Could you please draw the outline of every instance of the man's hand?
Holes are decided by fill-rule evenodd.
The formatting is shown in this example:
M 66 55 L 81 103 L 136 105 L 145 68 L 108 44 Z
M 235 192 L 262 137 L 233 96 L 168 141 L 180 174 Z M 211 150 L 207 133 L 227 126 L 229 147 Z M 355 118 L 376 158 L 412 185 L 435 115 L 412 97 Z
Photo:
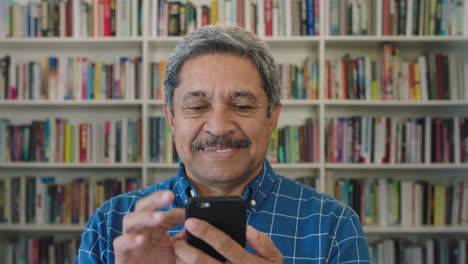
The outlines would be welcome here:
M 115 257 L 115 263 L 122 264 L 171 263 L 175 263 L 174 244 L 176 238 L 169 235 L 168 230 L 176 226 L 184 223 L 185 215 L 183 209 L 173 209 L 165 212 L 157 211 L 170 205 L 174 199 L 174 194 L 169 191 L 161 191 L 153 194 L 138 201 L 134 212 L 126 215 L 123 221 L 123 234 L 113 241 Z
M 250 247 L 255 251 L 257 255 L 253 255 L 241 246 L 229 236 L 205 221 L 193 218 L 189 218 L 185 224 L 185 229 L 211 246 L 227 259 L 228 262 L 233 264 L 240 263 L 244 264 L 253 263 L 257 264 L 268 263 L 276 264 L 283 263 L 283 256 L 275 246 L 270 238 L 265 234 L 258 231 L 250 226 L 247 227 L 246 236 L 246 240 Z M 192 247 L 184 240 L 178 240 L 175 244 L 175 253 L 177 257 L 177 263 L 199 263 L 208 264 L 220 262 L 196 248 Z

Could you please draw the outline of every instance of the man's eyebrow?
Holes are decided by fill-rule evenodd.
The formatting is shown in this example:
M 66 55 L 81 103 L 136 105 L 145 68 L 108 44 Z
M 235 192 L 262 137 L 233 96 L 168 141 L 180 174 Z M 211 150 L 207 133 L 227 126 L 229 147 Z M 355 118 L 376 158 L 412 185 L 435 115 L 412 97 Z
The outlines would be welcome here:
M 184 101 L 192 99 L 196 97 L 204 97 L 202 98 L 206 97 L 206 93 L 202 91 L 193 91 L 186 93 L 183 97 L 183 99 Z
M 247 91 L 239 91 L 237 92 L 236 92 L 231 96 L 233 99 L 238 98 L 244 98 L 253 101 L 257 101 L 257 97 L 252 93 Z

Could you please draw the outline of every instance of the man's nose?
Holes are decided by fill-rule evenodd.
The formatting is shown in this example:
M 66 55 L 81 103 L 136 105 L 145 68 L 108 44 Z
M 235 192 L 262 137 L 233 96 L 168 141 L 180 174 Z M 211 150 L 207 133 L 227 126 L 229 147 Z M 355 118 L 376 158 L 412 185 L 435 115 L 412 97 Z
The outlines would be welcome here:
M 233 134 L 235 131 L 235 127 L 233 117 L 233 113 L 231 113 L 227 107 L 223 106 L 214 106 L 207 117 L 204 127 L 205 132 L 207 132 L 213 135 L 219 136 L 227 134 Z

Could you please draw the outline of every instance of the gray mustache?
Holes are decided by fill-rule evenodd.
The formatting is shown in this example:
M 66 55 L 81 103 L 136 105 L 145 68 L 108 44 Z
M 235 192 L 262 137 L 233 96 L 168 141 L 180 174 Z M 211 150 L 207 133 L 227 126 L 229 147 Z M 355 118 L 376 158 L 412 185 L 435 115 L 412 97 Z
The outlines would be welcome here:
M 222 135 L 220 136 L 211 136 L 208 138 L 196 141 L 191 144 L 191 148 L 194 150 L 199 150 L 212 146 L 220 145 L 225 146 L 229 148 L 241 148 L 248 147 L 251 143 L 251 142 L 248 138 L 242 139 L 235 139 L 230 136 L 226 135 Z

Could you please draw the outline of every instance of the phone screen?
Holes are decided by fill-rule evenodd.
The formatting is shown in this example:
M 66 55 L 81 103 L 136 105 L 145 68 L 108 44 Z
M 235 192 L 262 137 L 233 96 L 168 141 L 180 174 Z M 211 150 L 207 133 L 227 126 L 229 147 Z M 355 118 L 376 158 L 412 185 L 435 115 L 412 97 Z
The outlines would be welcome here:
M 215 197 L 193 197 L 188 200 L 186 204 L 186 219 L 192 217 L 204 220 L 229 235 L 243 247 L 245 247 L 246 217 L 246 202 L 241 196 L 217 196 Z M 199 239 L 187 232 L 187 240 L 189 244 L 203 251 L 207 254 L 220 261 L 224 262 L 226 259 L 209 245 L 203 241 Z

